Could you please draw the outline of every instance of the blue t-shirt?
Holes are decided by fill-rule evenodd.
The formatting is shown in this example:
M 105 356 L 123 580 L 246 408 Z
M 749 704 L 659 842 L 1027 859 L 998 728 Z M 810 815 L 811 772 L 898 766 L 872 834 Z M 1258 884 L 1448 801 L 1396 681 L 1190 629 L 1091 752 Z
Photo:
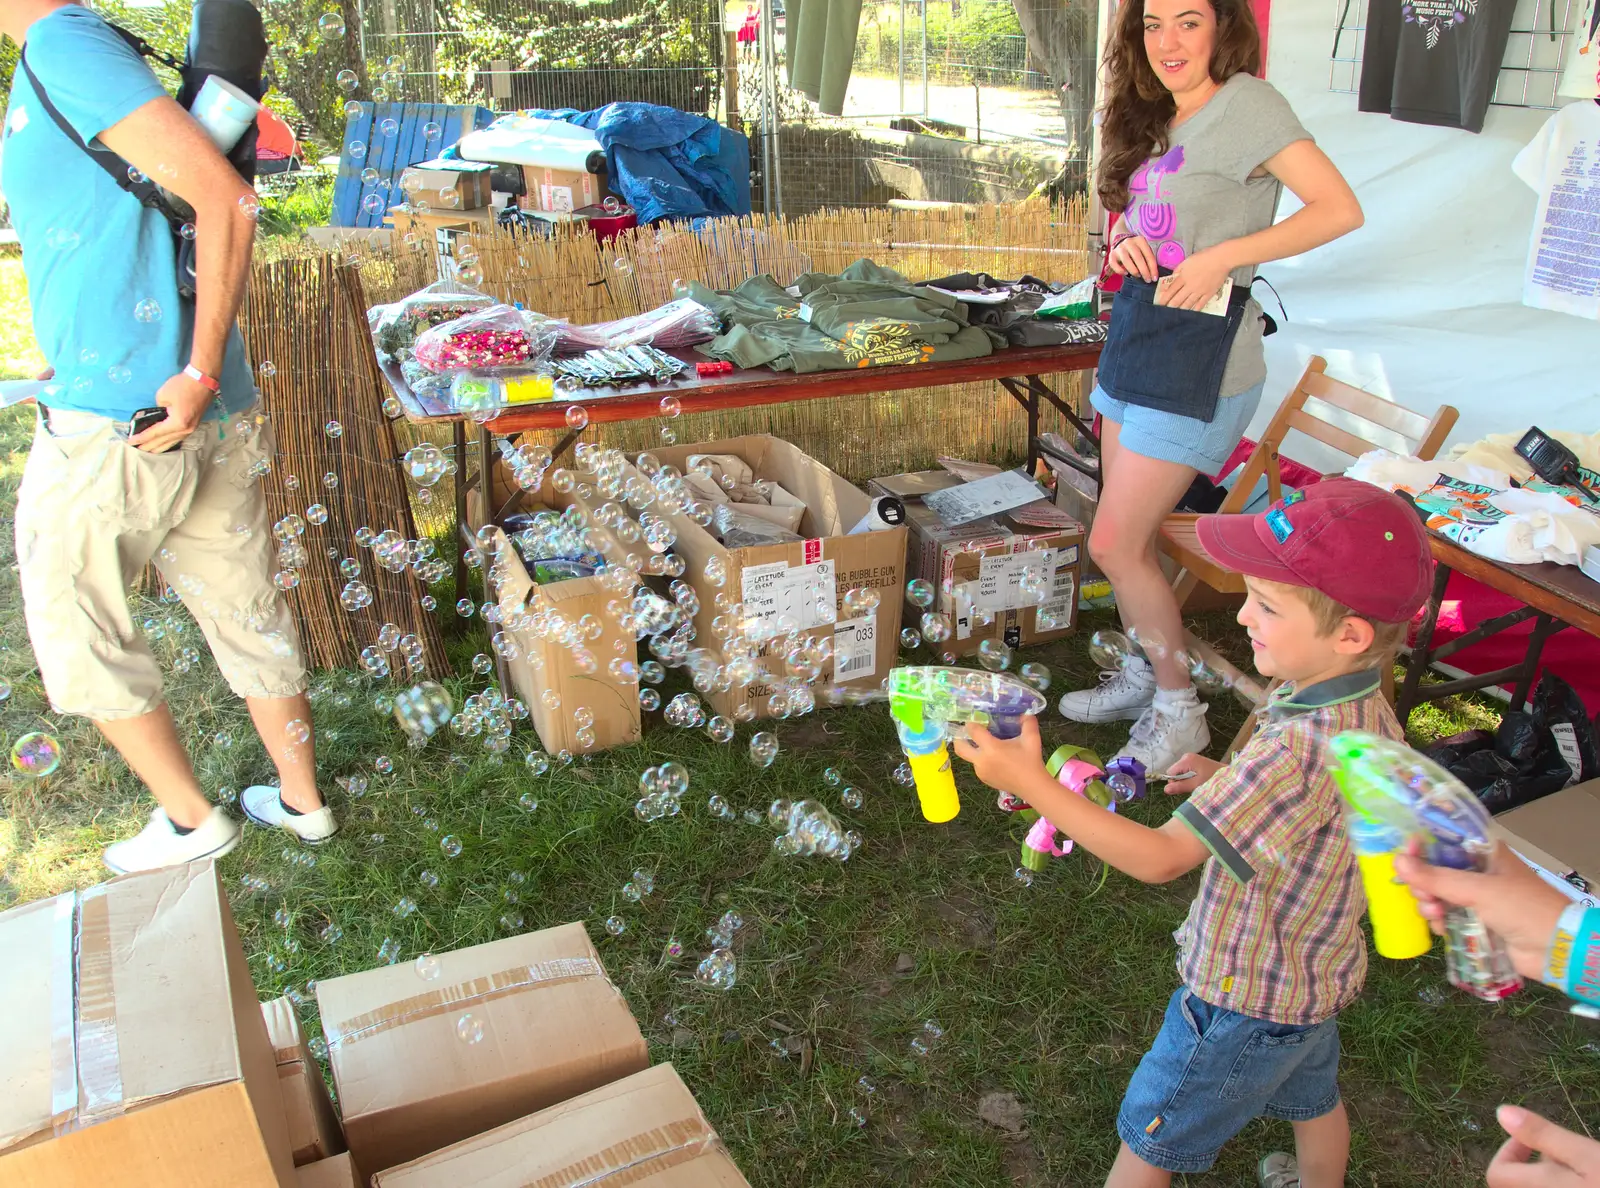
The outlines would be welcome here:
M 119 187 L 105 171 L 67 137 L 41 105 L 20 63 L 14 74 L 0 157 L 0 182 L 21 244 L 36 337 L 57 378 L 43 398 L 48 405 L 126 420 L 138 409 L 153 406 L 158 388 L 190 362 L 194 308 L 178 298 L 174 240 L 168 221 Z M 26 34 L 27 62 L 57 108 L 86 143 L 166 91 L 147 64 L 98 14 L 72 4 L 35 21 Z M 237 326 L 230 333 L 220 377 L 222 403 L 229 412 L 242 411 L 256 398 L 253 376 Z

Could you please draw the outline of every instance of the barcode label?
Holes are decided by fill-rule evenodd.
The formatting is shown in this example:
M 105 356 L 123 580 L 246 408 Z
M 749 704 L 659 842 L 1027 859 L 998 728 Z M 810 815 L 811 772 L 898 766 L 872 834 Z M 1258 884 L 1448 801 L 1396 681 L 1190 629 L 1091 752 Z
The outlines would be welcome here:
M 1071 625 L 1071 611 L 1075 594 L 1074 571 L 1068 563 L 1055 573 L 1051 598 L 1038 607 L 1035 622 L 1035 629 L 1041 632 L 1065 629 Z
M 877 647 L 876 614 L 836 624 L 834 642 L 834 682 L 841 683 L 875 676 Z

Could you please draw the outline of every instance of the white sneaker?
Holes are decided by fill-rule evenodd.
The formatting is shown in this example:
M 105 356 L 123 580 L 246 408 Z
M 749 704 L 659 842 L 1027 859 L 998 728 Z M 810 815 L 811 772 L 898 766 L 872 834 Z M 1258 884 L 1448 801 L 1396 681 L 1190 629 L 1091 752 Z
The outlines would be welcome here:
M 1138 719 L 1130 732 L 1129 740 L 1117 754 L 1138 759 L 1148 773 L 1165 773 L 1186 753 L 1202 754 L 1209 745 L 1210 737 L 1204 704 L 1197 703 L 1176 715 L 1163 712 L 1152 705 Z
M 1157 687 L 1153 670 L 1146 660 L 1131 656 L 1122 668 L 1101 673 L 1097 688 L 1066 693 L 1059 701 L 1059 712 L 1068 719 L 1084 723 L 1099 723 L 1123 719 L 1138 719 L 1151 704 Z
M 327 804 L 314 812 L 298 815 L 286 811 L 281 802 L 278 788 L 266 784 L 247 787 L 240 795 L 240 805 L 249 819 L 262 827 L 286 829 L 304 843 L 317 845 L 334 835 L 339 828 Z
M 152 870 L 225 855 L 237 846 L 240 834 L 239 824 L 219 807 L 214 807 L 206 820 L 186 835 L 178 835 L 164 810 L 158 807 L 143 830 L 136 836 L 108 847 L 103 856 L 104 865 L 117 874 Z
M 1298 1165 L 1295 1157 L 1283 1152 L 1274 1152 L 1262 1158 L 1258 1164 L 1258 1188 L 1299 1188 L 1301 1181 Z

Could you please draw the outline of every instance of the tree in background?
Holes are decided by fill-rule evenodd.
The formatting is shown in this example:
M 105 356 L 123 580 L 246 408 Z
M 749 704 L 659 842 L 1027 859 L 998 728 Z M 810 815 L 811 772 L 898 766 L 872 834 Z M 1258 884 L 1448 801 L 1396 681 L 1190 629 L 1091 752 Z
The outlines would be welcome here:
M 1029 58 L 1040 72 L 1049 76 L 1059 90 L 1067 137 L 1079 154 L 1088 159 L 1096 74 L 1096 15 L 1093 0 L 1011 0 L 1028 43 Z

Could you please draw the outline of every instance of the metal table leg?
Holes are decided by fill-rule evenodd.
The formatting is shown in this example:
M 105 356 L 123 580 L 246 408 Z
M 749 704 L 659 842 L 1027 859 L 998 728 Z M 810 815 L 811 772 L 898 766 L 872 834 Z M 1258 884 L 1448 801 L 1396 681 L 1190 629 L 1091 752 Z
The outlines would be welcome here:
M 1417 703 L 1417 693 L 1423 673 L 1427 670 L 1431 661 L 1430 649 L 1446 587 L 1452 571 L 1441 563 L 1436 563 L 1433 583 L 1424 619 L 1413 646 L 1403 685 L 1395 706 L 1396 716 L 1403 729 L 1411 711 Z

